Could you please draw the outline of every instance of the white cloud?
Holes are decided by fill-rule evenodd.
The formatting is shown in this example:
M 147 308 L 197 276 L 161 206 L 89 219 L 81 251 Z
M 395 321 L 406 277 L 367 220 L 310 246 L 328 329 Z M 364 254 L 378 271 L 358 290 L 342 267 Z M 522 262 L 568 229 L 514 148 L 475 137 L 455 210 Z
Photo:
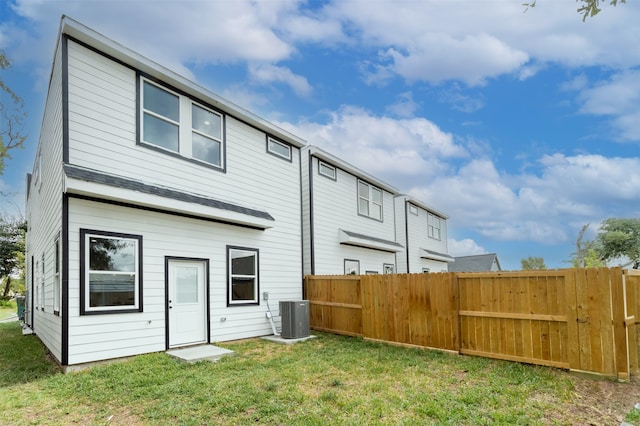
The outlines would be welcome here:
M 481 246 L 477 244 L 474 240 L 466 238 L 461 240 L 449 239 L 447 240 L 449 254 L 455 257 L 481 254 L 485 254 L 487 251 Z
M 271 14 L 264 13 L 266 8 L 256 7 L 254 3 L 247 0 L 228 2 L 172 1 L 158 2 L 151 5 L 147 2 L 138 1 L 117 3 L 109 1 L 92 1 L 90 8 L 83 2 L 67 1 L 17 0 L 16 10 L 23 16 L 48 27 L 58 24 L 51 18 L 65 14 L 119 41 L 127 40 L 125 44 L 146 55 L 166 62 L 166 58 L 177 58 L 182 62 L 203 62 L 220 63 L 247 60 L 276 61 L 286 58 L 295 50 L 278 36 L 272 27 L 279 25 L 280 13 L 286 14 L 291 9 L 289 1 L 269 2 Z M 51 34 L 41 34 L 50 38 Z
M 616 131 L 619 138 L 623 140 L 634 141 L 640 141 L 640 70 L 631 70 L 614 74 L 608 80 L 598 82 L 588 88 L 584 88 L 580 94 L 582 105 L 579 111 L 585 114 L 607 116 L 612 117 L 611 124 Z M 576 83 L 575 87 L 581 88 Z
M 394 48 L 390 48 L 387 53 L 393 60 L 392 69 L 404 78 L 411 81 L 424 80 L 436 83 L 448 80 L 460 80 L 471 86 L 484 84 L 487 78 L 494 77 L 501 74 L 514 72 L 527 62 L 529 58 L 525 52 L 512 48 L 492 35 L 486 34 L 470 34 L 460 38 L 455 38 L 445 33 L 430 33 L 422 36 L 417 40 L 415 45 L 408 46 L 406 54 Z
M 369 64 L 366 68 L 377 72 L 367 75 L 368 80 L 380 75 L 380 70 L 393 71 L 407 80 L 437 82 L 448 80 L 460 80 L 472 85 L 480 84 L 489 78 L 517 72 L 520 79 L 529 78 L 540 70 L 547 61 L 571 67 L 588 66 L 604 66 L 622 69 L 640 65 L 640 50 L 636 49 L 637 35 L 635 31 L 640 5 L 630 2 L 613 9 L 609 7 L 596 18 L 583 23 L 573 1 L 539 3 L 536 8 L 525 13 L 521 3 L 505 0 L 488 3 L 451 0 L 428 2 L 381 0 L 371 3 L 360 0 L 342 0 L 332 4 L 332 16 L 340 19 L 352 38 L 358 39 L 362 44 L 387 52 L 389 56 L 377 64 Z
M 420 105 L 413 100 L 412 92 L 405 92 L 398 95 L 398 101 L 385 109 L 392 114 L 399 117 L 412 117 Z
M 260 84 L 282 83 L 287 85 L 299 96 L 306 97 L 310 96 L 313 90 L 307 79 L 299 75 L 294 74 L 289 68 L 265 64 L 260 65 L 254 65 L 250 66 L 249 71 L 252 79 L 256 82 Z
M 328 122 L 324 123 L 303 122 L 295 124 L 287 123 L 280 124 L 314 145 L 317 145 L 367 171 L 382 178 L 386 176 L 435 176 L 443 172 L 446 165 L 440 159 L 463 157 L 467 155 L 466 149 L 455 142 L 451 134 L 446 133 L 433 123 L 423 118 L 398 119 L 375 116 L 360 108 L 345 106 L 336 112 L 330 113 Z

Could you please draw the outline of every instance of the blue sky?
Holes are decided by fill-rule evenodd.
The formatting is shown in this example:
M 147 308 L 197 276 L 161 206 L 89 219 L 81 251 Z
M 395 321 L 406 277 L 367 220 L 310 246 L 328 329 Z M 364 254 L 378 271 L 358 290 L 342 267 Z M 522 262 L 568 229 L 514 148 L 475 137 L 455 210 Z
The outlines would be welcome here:
M 542 256 L 549 268 L 567 267 L 580 226 L 591 223 L 588 238 L 593 238 L 601 221 L 609 217 L 640 217 L 640 25 L 640 2 L 632 1 L 614 8 L 602 1 L 603 12 L 583 23 L 574 0 L 541 0 L 525 13 L 521 0 L 445 0 L 423 1 L 371 0 L 301 1 L 290 0 L 162 1 L 125 0 L 95 1 L 0 0 L 0 43 L 14 67 L 1 76 L 25 101 L 27 142 L 24 151 L 14 152 L 0 180 L 0 191 L 14 194 L 15 203 L 23 209 L 25 175 L 32 167 L 60 15 L 65 14 L 331 152 L 449 215 L 449 251 L 453 256 L 496 252 L 504 269 L 520 269 L 520 258 Z M 16 208 L 6 201 L 0 209 L 13 215 Z

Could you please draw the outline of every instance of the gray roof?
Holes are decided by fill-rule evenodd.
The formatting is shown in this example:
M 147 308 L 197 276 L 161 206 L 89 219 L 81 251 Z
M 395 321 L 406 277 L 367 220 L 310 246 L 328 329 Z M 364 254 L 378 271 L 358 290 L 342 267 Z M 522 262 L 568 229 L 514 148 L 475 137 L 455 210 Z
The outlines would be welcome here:
M 127 189 L 141 193 L 159 196 L 165 198 L 197 204 L 218 209 L 230 211 L 246 215 L 269 220 L 275 220 L 268 212 L 252 209 L 199 195 L 191 194 L 169 188 L 148 184 L 138 181 L 108 174 L 89 169 L 67 164 L 64 164 L 64 171 L 66 176 L 88 182 L 96 183 L 114 187 Z
M 456 257 L 455 258 L 455 262 L 450 263 L 448 268 L 450 272 L 480 272 L 491 271 L 494 261 L 496 262 L 498 270 L 502 270 L 501 269 L 496 253 L 491 253 L 487 254 Z

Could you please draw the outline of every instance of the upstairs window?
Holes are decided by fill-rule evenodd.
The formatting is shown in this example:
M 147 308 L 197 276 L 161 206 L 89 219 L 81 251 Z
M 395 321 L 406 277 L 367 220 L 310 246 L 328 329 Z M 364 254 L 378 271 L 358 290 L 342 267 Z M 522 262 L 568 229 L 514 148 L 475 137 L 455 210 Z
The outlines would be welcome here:
M 336 180 L 337 176 L 336 172 L 336 168 L 328 164 L 321 161 L 319 163 L 319 167 L 318 171 L 320 175 L 324 176 L 331 179 Z
M 428 236 L 433 239 L 440 240 L 441 238 L 441 219 L 435 215 L 429 214 L 428 217 Z
M 268 136 L 267 141 L 267 151 L 274 155 L 290 161 L 292 160 L 291 146 L 276 140 Z
M 179 152 L 180 105 L 180 101 L 179 97 L 144 80 L 143 85 L 143 136 L 142 140 L 170 151 Z
M 141 142 L 157 148 L 219 168 L 223 168 L 223 116 L 219 113 L 200 105 L 184 95 L 180 95 L 147 80 L 141 78 Z
M 409 207 L 409 212 L 413 215 L 418 215 L 418 208 L 414 205 L 410 204 Z
M 382 220 L 382 190 L 363 181 L 358 180 L 358 214 L 378 220 Z

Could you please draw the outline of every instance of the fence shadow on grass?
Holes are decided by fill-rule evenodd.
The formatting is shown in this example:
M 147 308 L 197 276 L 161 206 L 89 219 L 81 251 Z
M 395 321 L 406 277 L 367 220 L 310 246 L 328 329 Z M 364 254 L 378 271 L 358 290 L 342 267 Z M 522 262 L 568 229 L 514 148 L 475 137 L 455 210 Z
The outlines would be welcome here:
M 54 375 L 60 373 L 60 368 L 54 361 L 49 358 L 48 353 L 45 347 L 35 335 L 22 335 L 22 330 L 19 322 L 10 322 L 6 323 L 0 323 L 0 387 L 15 385 L 30 382 Z

